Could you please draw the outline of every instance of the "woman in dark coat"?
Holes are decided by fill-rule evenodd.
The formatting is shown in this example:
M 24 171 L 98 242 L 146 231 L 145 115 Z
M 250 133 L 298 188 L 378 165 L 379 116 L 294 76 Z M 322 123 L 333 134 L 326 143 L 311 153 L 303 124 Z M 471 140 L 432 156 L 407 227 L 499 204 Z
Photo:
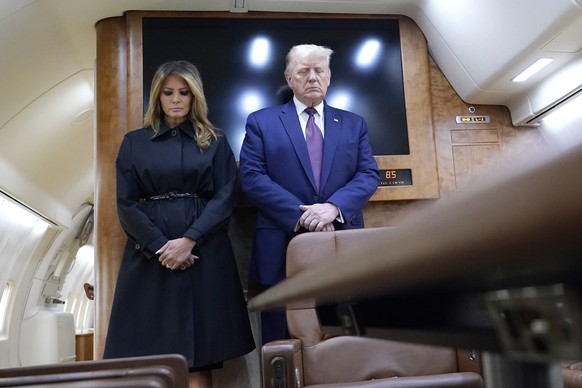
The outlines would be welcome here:
M 125 134 L 117 159 L 117 205 L 120 222 L 128 238 L 118 276 L 104 353 L 105 358 L 115 358 L 179 352 L 187 358 L 190 369 L 191 386 L 211 387 L 211 369 L 222 366 L 222 361 L 246 354 L 255 348 L 237 267 L 227 231 L 227 224 L 233 209 L 237 168 L 232 151 L 224 135 L 209 122 L 200 74 L 195 66 L 185 60 L 161 64 L 153 78 L 149 105 L 144 122 L 145 127 Z

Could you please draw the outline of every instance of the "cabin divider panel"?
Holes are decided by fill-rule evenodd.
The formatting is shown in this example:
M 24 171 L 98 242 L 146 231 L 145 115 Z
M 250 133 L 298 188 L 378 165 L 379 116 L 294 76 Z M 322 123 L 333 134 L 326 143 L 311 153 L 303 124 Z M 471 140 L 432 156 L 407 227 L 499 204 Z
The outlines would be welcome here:
M 124 18 L 110 18 L 97 22 L 96 98 L 96 143 L 95 156 L 96 160 L 95 197 L 95 303 L 96 308 L 95 321 L 95 359 L 102 357 L 113 295 L 123 249 L 126 239 L 118 220 L 116 211 L 115 170 L 115 161 L 120 143 L 129 124 L 129 118 L 127 106 L 128 96 L 128 79 L 126 22 Z

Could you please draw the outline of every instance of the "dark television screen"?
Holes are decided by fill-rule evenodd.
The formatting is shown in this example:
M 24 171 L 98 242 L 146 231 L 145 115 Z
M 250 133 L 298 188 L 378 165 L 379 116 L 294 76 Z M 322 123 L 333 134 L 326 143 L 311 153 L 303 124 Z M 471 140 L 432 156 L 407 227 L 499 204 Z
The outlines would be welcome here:
M 261 108 L 287 102 L 289 98 L 284 77 L 285 57 L 289 49 L 296 44 L 310 43 L 327 46 L 334 50 L 331 62 L 332 77 L 326 100 L 329 105 L 361 114 L 368 122 L 370 139 L 374 155 L 409 155 L 398 21 L 393 19 L 325 19 L 211 18 L 143 18 L 143 64 L 144 110 L 147 109 L 151 80 L 157 67 L 165 61 L 182 59 L 190 61 L 198 67 L 202 76 L 209 109 L 209 117 L 213 124 L 225 132 L 237 160 L 244 136 L 245 124 L 248 114 Z

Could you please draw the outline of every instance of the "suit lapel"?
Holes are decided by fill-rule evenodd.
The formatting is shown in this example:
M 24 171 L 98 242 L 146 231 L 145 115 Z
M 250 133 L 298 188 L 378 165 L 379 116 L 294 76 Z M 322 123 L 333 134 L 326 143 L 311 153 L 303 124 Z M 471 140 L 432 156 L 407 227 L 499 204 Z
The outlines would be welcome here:
M 338 110 L 330 107 L 325 103 L 324 108 L 325 132 L 324 143 L 323 160 L 320 185 L 323 188 L 331 172 L 332 162 L 333 161 L 340 135 L 340 131 L 342 124 L 342 117 Z
M 313 174 L 305 140 L 293 101 L 292 99 L 290 102 L 283 106 L 280 114 L 280 118 L 284 128 L 293 146 L 303 168 L 314 188 L 315 188 L 315 184 Z

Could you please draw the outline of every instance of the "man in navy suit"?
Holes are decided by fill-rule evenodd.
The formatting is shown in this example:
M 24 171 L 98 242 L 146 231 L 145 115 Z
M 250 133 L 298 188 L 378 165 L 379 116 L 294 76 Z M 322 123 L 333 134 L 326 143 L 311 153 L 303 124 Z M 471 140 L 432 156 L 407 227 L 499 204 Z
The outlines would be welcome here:
M 294 96 L 287 104 L 260 110 L 249 115 L 246 124 L 246 133 L 240 154 L 241 189 L 258 209 L 256 224 L 256 236 L 251 258 L 250 283 L 258 285 L 260 289 L 266 289 L 285 278 L 285 260 L 288 243 L 297 233 L 329 231 L 364 227 L 362 209 L 378 187 L 379 171 L 368 140 L 368 129 L 365 119 L 353 113 L 331 107 L 324 100 L 330 81 L 331 74 L 330 67 L 331 49 L 314 45 L 300 45 L 291 48 L 286 59 L 285 79 Z M 323 138 L 323 153 L 321 166 L 313 170 L 306 140 L 309 115 L 304 110 L 310 107 L 315 108 L 314 121 Z M 275 339 L 286 338 L 287 333 L 284 314 L 280 312 L 263 312 L 262 317 L 262 343 Z M 320 179 L 315 178 L 320 169 Z

